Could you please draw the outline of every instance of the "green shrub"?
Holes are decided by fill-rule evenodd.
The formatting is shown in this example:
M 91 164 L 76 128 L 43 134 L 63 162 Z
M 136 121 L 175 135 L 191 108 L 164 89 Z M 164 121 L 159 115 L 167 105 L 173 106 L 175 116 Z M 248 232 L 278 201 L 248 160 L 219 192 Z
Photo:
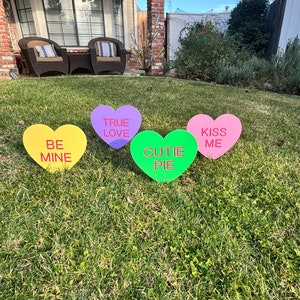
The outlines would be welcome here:
M 217 72 L 217 62 L 220 58 L 223 52 L 223 42 L 221 34 L 216 30 L 212 24 L 209 22 L 205 24 L 201 23 L 197 23 L 183 30 L 188 34 L 184 37 L 180 37 L 179 41 L 181 46 L 179 50 L 176 54 L 177 56 L 174 64 L 177 69 L 177 76 L 182 78 L 191 79 L 198 79 L 206 81 L 215 81 Z
M 216 81 L 218 76 L 220 59 L 225 64 L 229 64 L 239 60 L 243 61 L 249 59 L 250 55 L 235 39 L 227 35 L 224 36 L 216 30 L 211 22 L 206 23 L 196 23 L 189 27 L 185 28 L 182 33 L 188 33 L 179 39 L 180 47 L 176 54 L 177 56 L 174 62 L 174 66 L 177 70 L 177 76 L 181 78 L 190 79 L 197 79 L 205 81 Z
M 264 59 L 261 59 L 254 56 L 247 60 L 238 60 L 235 62 L 230 62 L 222 60 L 218 61 L 218 70 L 217 83 L 239 86 L 252 86 L 263 89 L 270 89 L 277 92 L 283 92 L 293 94 L 300 94 L 300 42 L 298 38 L 296 38 L 289 42 L 286 48 L 285 52 L 278 54 L 270 63 Z
M 263 88 L 270 77 L 270 75 L 272 72 L 272 66 L 265 59 L 261 59 L 255 56 L 253 56 L 246 60 L 238 60 L 235 62 L 227 62 L 221 59 L 218 63 L 218 71 L 217 82 L 223 84 L 227 84 L 237 86 L 254 86 L 259 88 Z
M 273 86 L 276 91 L 285 92 L 293 94 L 300 94 L 300 43 L 299 38 L 295 38 L 294 40 L 290 41 L 287 45 L 285 52 L 278 55 L 273 59 L 274 71 L 272 81 Z
M 233 85 L 238 86 L 249 86 L 253 79 L 253 69 L 251 65 L 247 62 L 239 61 L 235 64 L 231 64 L 222 60 L 219 63 L 219 70 L 217 78 L 217 83 Z
M 176 69 L 176 75 L 181 78 L 190 79 L 196 79 L 206 81 L 215 81 L 222 84 L 227 84 L 237 86 L 252 86 L 258 88 L 294 94 L 300 94 L 300 40 L 296 38 L 288 43 L 285 52 L 278 55 L 270 62 L 257 56 L 250 55 L 250 52 L 241 47 L 241 44 L 231 36 L 222 36 L 214 27 L 210 22 L 205 24 L 201 23 L 197 23 L 185 29 L 187 33 L 185 37 L 180 37 L 180 42 L 181 46 L 177 53 L 177 57 L 173 65 Z

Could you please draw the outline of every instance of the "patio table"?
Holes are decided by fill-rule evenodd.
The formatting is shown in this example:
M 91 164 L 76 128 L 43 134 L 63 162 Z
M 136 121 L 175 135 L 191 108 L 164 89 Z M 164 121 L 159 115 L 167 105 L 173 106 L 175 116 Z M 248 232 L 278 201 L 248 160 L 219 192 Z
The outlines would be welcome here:
M 91 62 L 91 57 L 90 53 L 76 53 L 70 52 L 69 54 L 68 52 L 69 66 L 69 72 L 70 74 L 77 69 L 85 69 L 93 73 L 94 73 Z

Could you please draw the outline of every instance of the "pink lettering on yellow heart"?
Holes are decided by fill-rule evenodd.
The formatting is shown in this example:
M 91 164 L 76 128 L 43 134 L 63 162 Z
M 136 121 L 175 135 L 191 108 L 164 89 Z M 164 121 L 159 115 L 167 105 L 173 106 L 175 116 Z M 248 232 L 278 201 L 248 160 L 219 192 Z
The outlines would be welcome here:
M 86 149 L 87 141 L 85 133 L 77 126 L 68 124 L 58 128 L 54 131 L 48 126 L 41 124 L 35 124 L 26 129 L 23 135 L 23 143 L 27 152 L 32 158 L 32 159 L 42 167 L 52 173 L 65 170 L 70 169 L 80 160 Z

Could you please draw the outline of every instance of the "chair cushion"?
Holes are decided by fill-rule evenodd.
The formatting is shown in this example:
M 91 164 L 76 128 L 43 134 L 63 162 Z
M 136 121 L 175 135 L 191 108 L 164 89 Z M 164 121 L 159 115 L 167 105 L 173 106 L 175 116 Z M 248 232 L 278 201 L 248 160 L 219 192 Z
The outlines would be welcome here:
M 101 57 L 115 57 L 116 55 L 116 47 L 114 43 L 110 42 L 97 42 L 97 53 L 98 51 L 97 55 Z
M 56 56 L 58 57 L 39 57 L 35 58 L 37 59 L 37 62 L 48 62 L 46 63 L 51 62 L 63 62 L 63 58 L 60 56 Z
M 35 46 L 35 48 L 38 53 L 39 57 L 57 57 L 57 53 L 56 52 L 53 44 L 50 44 L 46 45 L 39 45 Z
M 119 57 L 104 57 L 98 56 L 96 58 L 98 63 L 99 62 L 121 62 L 121 58 Z
M 27 44 L 27 47 L 30 48 L 35 48 L 35 46 L 39 46 L 40 45 L 45 46 L 43 45 L 48 45 L 51 43 L 41 40 L 29 40 Z

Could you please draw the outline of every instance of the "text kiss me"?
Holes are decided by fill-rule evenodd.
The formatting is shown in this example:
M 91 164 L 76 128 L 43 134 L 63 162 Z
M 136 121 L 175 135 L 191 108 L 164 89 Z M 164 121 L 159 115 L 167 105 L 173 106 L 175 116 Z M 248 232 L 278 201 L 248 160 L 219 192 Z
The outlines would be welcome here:
M 220 148 L 222 147 L 222 136 L 223 137 L 225 137 L 227 133 L 227 129 L 225 128 L 201 128 L 201 136 L 206 138 L 205 141 L 205 148 L 209 148 L 213 147 Z M 213 137 L 209 141 L 208 137 Z M 221 137 L 221 138 L 214 138 L 216 137 Z

